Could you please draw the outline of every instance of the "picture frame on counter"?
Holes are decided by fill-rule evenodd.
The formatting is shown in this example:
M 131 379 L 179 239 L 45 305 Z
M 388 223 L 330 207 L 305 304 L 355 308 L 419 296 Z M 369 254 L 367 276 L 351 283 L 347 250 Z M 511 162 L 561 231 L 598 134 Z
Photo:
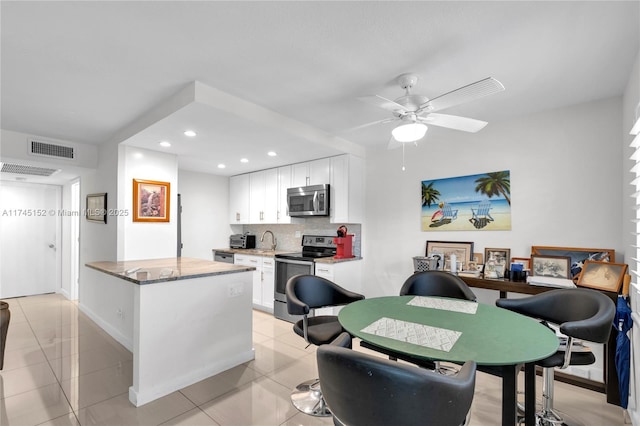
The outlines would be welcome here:
M 588 260 L 593 261 L 615 262 L 615 250 L 611 249 L 593 248 L 560 247 L 554 246 L 532 246 L 531 251 L 532 255 L 568 256 L 571 258 L 570 271 L 571 271 L 570 278 L 574 280 L 577 280 L 582 270 L 584 262 Z
M 486 278 L 503 278 L 511 260 L 510 252 L 512 251 L 508 248 L 485 248 L 484 253 L 485 263 L 484 272 Z
M 158 181 L 137 179 L 133 179 L 133 222 L 170 222 L 170 183 Z
M 559 278 L 569 279 L 571 275 L 570 267 L 571 259 L 569 256 L 554 256 L 532 255 L 531 258 L 531 276 L 539 276 Z
M 586 260 L 576 284 L 577 286 L 618 293 L 622 285 L 628 266 L 627 264 L 620 264 L 608 262 Z
M 456 256 L 456 261 L 464 265 L 472 259 L 474 242 L 439 241 L 427 241 L 425 256 L 441 255 L 444 258 L 442 262 L 443 266 L 450 263 L 450 259 L 452 254 Z
M 86 197 L 86 207 L 85 212 L 86 220 L 90 222 L 105 224 L 107 223 L 107 193 L 97 193 L 93 194 L 88 194 Z

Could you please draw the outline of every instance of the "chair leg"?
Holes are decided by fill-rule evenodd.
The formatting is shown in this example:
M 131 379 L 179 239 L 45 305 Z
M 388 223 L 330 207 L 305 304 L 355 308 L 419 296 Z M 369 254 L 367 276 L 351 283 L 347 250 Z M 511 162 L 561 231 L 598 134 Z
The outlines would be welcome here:
M 554 368 L 543 368 L 543 380 L 542 403 L 542 410 L 536 414 L 537 419 L 539 424 L 543 426 L 559 425 L 563 425 L 563 419 L 553 408 L 554 380 Z
M 313 379 L 299 384 L 294 390 L 291 395 L 291 401 L 295 408 L 306 414 L 319 417 L 325 417 L 332 416 L 325 402 L 321 392 L 319 379 Z

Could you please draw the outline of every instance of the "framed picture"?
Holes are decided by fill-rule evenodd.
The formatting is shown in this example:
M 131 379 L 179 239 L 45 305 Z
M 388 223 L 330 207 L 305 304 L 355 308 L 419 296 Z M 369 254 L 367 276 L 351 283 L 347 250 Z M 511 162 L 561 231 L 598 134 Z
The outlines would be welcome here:
M 483 253 L 473 253 L 472 260 L 481 265 L 483 264 Z
M 107 193 L 97 193 L 95 194 L 88 194 L 86 197 L 86 217 L 87 221 L 106 224 L 107 222 L 107 210 L 106 212 L 107 204 Z
M 170 218 L 170 182 L 163 182 L 147 180 L 133 179 L 133 222 L 169 222 Z
M 607 262 L 595 261 L 585 261 L 577 283 L 578 286 L 618 293 L 623 282 L 627 269 L 627 264 L 619 264 Z
M 542 276 L 569 279 L 571 274 L 570 271 L 570 266 L 571 258 L 568 256 L 556 256 L 532 255 L 531 260 L 532 267 L 531 272 L 532 276 Z
M 530 263 L 531 259 L 529 258 L 516 257 L 512 257 L 511 259 L 511 263 L 518 263 L 523 265 L 523 270 L 530 270 Z
M 570 278 L 576 281 L 582 270 L 583 265 L 586 260 L 610 262 L 615 262 L 615 250 L 611 249 L 585 248 L 564 247 L 544 246 L 532 246 L 531 255 L 569 256 L 571 259 L 570 269 L 571 273 Z
M 450 264 L 450 257 L 452 254 L 456 256 L 456 261 L 463 265 L 472 260 L 473 250 L 473 242 L 434 241 L 427 241 L 426 250 L 426 256 L 434 255 L 440 255 L 444 258 L 442 264 L 446 265 Z

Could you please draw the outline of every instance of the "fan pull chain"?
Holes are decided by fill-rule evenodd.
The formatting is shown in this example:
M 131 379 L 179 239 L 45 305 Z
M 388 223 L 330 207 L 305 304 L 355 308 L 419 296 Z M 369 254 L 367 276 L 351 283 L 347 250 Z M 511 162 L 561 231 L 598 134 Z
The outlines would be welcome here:
M 402 146 L 402 171 L 405 171 L 405 143 L 403 143 Z

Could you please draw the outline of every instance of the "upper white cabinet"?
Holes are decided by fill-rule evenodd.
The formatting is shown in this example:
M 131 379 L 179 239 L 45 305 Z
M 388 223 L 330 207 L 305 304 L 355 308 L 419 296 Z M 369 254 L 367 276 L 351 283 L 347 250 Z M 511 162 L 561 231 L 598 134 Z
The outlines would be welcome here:
M 330 188 L 330 202 L 331 210 L 330 221 L 333 223 L 360 223 L 363 221 L 364 199 L 364 167 L 362 159 L 348 154 L 343 155 L 330 158 L 331 171 Z
M 278 203 L 278 169 L 269 169 L 249 174 L 250 188 L 249 211 L 250 223 L 277 223 Z
M 230 177 L 230 224 L 278 224 L 293 223 L 288 213 L 287 200 L 287 188 L 330 183 L 330 202 L 331 206 L 330 221 L 334 223 L 362 223 L 364 204 L 363 159 L 347 154 L 301 163 Z
M 296 187 L 313 185 L 326 184 L 330 182 L 330 159 L 328 158 L 321 159 L 292 165 L 292 187 Z
M 250 181 L 248 173 L 243 175 L 231 176 L 229 183 L 230 197 L 229 210 L 230 216 L 229 218 L 230 224 L 246 224 L 250 223 L 249 213 L 250 193 Z
M 277 206 L 277 223 L 292 223 L 291 218 L 288 214 L 287 195 L 287 189 L 293 186 L 292 183 L 292 166 L 284 166 L 277 169 L 278 171 L 278 183 Z

